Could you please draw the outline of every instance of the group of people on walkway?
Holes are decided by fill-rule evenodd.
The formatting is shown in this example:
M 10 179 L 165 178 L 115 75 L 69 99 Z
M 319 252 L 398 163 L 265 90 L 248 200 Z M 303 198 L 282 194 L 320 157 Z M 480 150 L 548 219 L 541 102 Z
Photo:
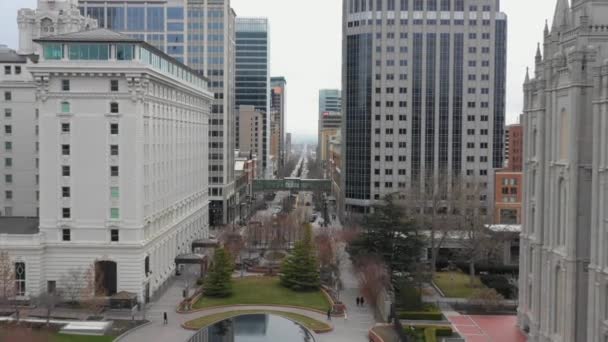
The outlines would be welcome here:
M 360 306 L 364 306 L 365 300 L 363 296 L 359 297 L 356 298 L 356 303 L 358 307 Z

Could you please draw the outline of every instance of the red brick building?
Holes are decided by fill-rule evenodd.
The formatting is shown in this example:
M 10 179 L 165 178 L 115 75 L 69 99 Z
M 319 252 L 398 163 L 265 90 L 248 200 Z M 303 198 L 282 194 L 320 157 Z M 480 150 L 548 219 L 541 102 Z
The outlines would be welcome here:
M 507 127 L 506 148 L 505 150 L 507 163 L 507 168 L 496 170 L 495 174 L 494 205 L 494 224 L 521 224 L 522 220 L 521 213 L 522 213 L 523 175 L 522 154 L 523 156 L 523 128 L 521 124 L 515 124 Z

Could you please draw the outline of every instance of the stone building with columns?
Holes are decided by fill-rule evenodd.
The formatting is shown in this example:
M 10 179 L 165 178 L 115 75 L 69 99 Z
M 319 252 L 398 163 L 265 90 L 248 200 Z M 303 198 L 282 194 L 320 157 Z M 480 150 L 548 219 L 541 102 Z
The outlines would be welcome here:
M 608 0 L 573 0 L 570 5 L 567 0 L 558 0 L 551 26 L 545 25 L 543 44 L 537 48 L 534 75 L 526 74 L 524 86 L 524 168 L 523 229 L 521 237 L 518 324 L 527 333 L 529 341 L 608 341 L 608 221 Z

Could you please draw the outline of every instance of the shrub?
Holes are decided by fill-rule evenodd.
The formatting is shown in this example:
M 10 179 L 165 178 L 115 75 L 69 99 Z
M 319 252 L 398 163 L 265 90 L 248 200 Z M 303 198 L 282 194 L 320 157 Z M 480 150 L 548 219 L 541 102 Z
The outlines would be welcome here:
M 480 277 L 481 282 L 488 287 L 494 289 L 505 298 L 512 298 L 515 296 L 516 290 L 514 286 L 510 284 L 508 278 L 502 275 L 484 275 Z
M 410 320 L 423 320 L 442 321 L 444 318 L 441 312 L 432 312 L 410 311 L 397 311 L 397 315 L 399 319 Z
M 419 341 L 424 339 L 425 342 L 436 342 L 438 337 L 449 337 L 453 335 L 453 331 L 451 327 L 445 326 L 435 326 L 419 325 L 414 326 L 404 326 L 404 332 L 415 341 Z
M 423 311 L 423 306 L 422 297 L 419 290 L 410 283 L 405 282 L 398 288 L 397 302 L 397 306 L 405 311 Z
M 501 306 L 504 297 L 495 290 L 491 288 L 483 288 L 475 291 L 469 300 L 469 303 L 478 306 L 484 310 L 489 311 L 495 310 Z
M 436 334 L 436 329 L 434 328 L 429 328 L 431 327 L 424 329 L 425 342 L 435 342 L 437 341 Z

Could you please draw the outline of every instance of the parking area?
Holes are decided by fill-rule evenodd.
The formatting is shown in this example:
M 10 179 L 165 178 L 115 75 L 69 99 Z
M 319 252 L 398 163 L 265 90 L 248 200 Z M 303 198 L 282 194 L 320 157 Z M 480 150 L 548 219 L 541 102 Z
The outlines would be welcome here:
M 516 316 L 488 316 L 462 315 L 460 316 L 448 316 L 449 320 L 460 335 L 464 337 L 467 342 L 525 342 L 526 338 L 519 330 L 516 324 Z

